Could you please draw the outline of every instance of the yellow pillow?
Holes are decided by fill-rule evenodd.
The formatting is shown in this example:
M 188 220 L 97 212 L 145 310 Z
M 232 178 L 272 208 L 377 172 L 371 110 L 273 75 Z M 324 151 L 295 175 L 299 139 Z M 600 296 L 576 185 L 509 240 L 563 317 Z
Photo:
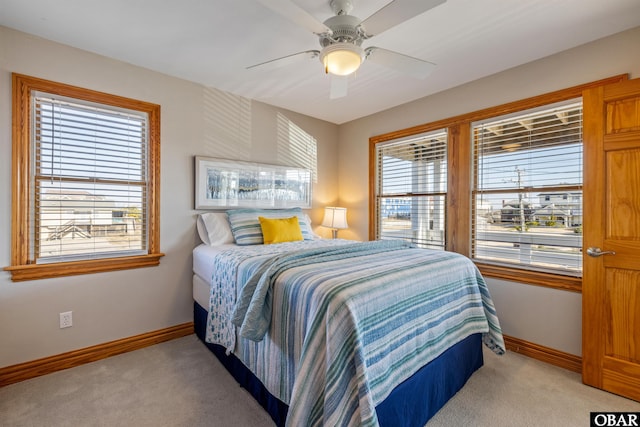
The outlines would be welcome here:
M 261 226 L 263 236 L 264 244 L 269 244 L 293 241 L 298 241 L 303 240 L 302 234 L 297 216 L 294 216 L 290 218 L 267 218 L 259 216 L 258 218 Z

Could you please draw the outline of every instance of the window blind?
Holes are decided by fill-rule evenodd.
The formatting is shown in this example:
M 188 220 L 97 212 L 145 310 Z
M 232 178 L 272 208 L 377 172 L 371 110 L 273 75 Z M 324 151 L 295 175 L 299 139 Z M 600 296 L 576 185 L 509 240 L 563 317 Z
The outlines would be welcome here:
M 400 140 L 376 144 L 376 239 L 400 239 L 410 241 L 421 247 L 445 249 L 445 230 L 447 182 L 447 133 L 443 130 Z
M 35 91 L 31 101 L 33 122 L 32 136 L 33 194 L 29 223 L 33 243 L 31 258 L 40 263 L 142 254 L 147 251 L 147 176 L 148 116 L 144 113 L 76 100 Z
M 474 144 L 473 227 L 472 254 L 474 259 L 485 262 L 577 276 L 581 275 L 582 261 L 582 150 L 582 104 L 575 101 L 524 112 L 514 116 L 497 118 L 472 124 Z

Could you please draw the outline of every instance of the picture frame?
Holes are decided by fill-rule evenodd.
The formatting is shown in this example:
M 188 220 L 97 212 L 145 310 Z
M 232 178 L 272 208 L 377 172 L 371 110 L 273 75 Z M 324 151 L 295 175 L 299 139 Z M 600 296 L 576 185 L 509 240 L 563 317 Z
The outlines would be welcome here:
M 293 207 L 310 208 L 312 204 L 312 175 L 310 170 L 302 168 L 207 157 L 201 156 L 195 156 L 195 209 L 264 208 L 289 208 Z

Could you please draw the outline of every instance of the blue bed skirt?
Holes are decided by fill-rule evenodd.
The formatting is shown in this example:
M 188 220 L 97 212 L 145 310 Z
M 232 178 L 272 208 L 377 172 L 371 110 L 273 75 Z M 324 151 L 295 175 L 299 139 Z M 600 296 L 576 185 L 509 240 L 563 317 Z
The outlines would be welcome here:
M 483 365 L 482 345 L 481 334 L 474 334 L 452 347 L 437 358 L 422 368 L 410 378 L 395 388 L 387 398 L 376 407 L 380 427 L 423 427 L 432 416 L 454 395 L 461 389 L 473 373 Z M 242 387 L 246 389 L 269 414 L 277 426 L 284 426 L 288 409 L 288 406 L 270 394 L 258 379 L 233 355 L 226 355 L 223 347 L 205 342 L 205 334 L 207 319 L 207 311 L 194 301 L 194 328 L 198 337 L 220 361 Z

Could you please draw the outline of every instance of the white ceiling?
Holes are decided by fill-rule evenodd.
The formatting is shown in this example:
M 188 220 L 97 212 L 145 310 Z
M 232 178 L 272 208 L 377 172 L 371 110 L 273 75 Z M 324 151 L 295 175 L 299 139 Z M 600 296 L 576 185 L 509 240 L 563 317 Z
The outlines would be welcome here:
M 0 25 L 16 29 L 79 48 L 338 124 L 344 123 L 380 111 L 640 25 L 640 0 L 450 0 L 365 42 L 363 46 L 377 46 L 436 63 L 437 67 L 429 77 L 419 80 L 366 61 L 354 76 L 349 77 L 348 96 L 339 99 L 329 100 L 330 81 L 318 59 L 310 59 L 273 70 L 248 72 L 247 66 L 310 49 L 319 49 L 318 37 L 266 8 L 255 0 L 0 0 Z M 328 0 L 293 0 L 321 22 L 333 15 Z M 390 0 L 354 0 L 355 6 L 351 14 L 364 19 L 385 5 Z

